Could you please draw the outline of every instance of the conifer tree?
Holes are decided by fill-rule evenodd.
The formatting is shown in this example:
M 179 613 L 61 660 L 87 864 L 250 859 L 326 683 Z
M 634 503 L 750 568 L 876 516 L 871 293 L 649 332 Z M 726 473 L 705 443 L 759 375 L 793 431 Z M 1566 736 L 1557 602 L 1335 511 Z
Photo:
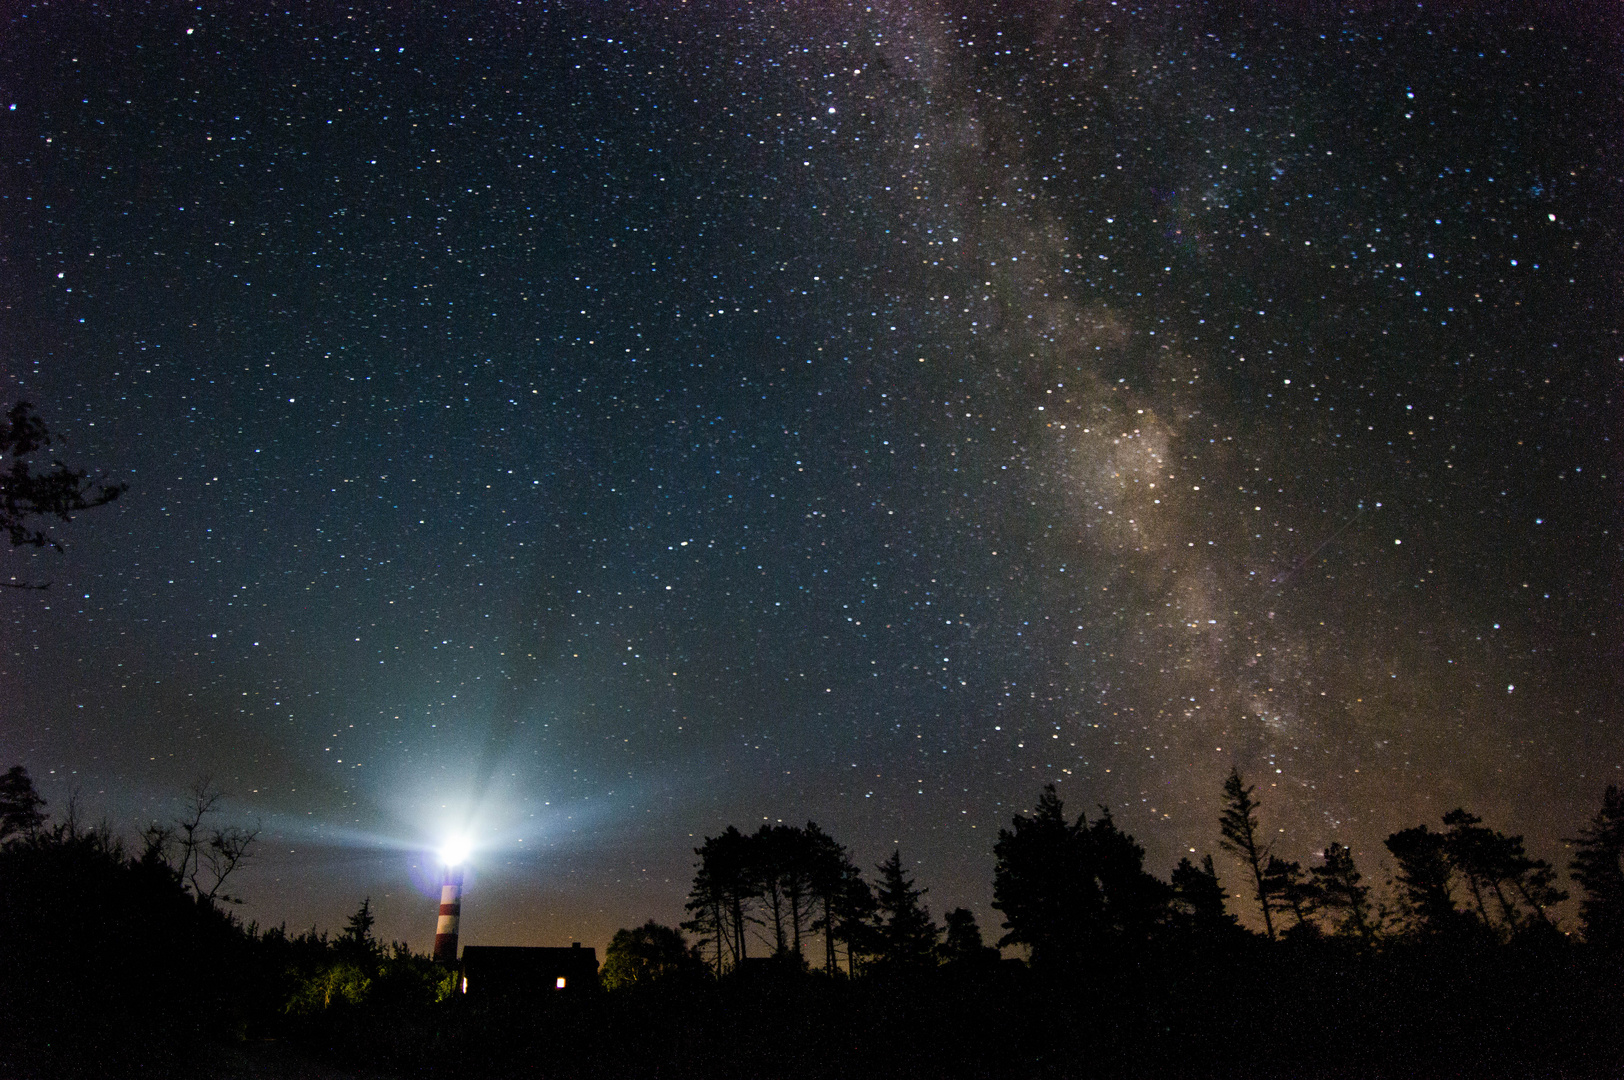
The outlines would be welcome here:
M 1446 855 L 1444 836 L 1433 832 L 1424 824 L 1390 834 L 1384 844 L 1398 863 L 1396 882 L 1400 889 L 1400 900 L 1412 931 L 1424 934 L 1439 934 L 1458 930 L 1461 916 L 1452 894 L 1452 869 Z
M 1351 849 L 1333 840 L 1324 851 L 1324 865 L 1310 868 L 1310 879 L 1319 908 L 1332 918 L 1332 933 L 1367 940 L 1375 933 L 1368 900 L 1369 887 L 1361 884 L 1362 876 L 1356 868 Z
M 893 855 L 877 868 L 880 876 L 875 892 L 879 951 L 878 962 L 885 969 L 895 971 L 918 970 L 934 966 L 940 929 L 934 924 L 927 907 L 920 901 L 926 890 L 917 888 L 903 870 L 899 850 L 894 850 Z
M 1290 933 L 1317 933 L 1318 927 L 1311 917 L 1316 907 L 1315 894 L 1299 862 L 1286 860 L 1271 854 L 1264 869 L 1264 889 L 1268 907 L 1281 914 L 1290 913 L 1293 919 Z
M 0 531 L 8 534 L 12 546 L 50 547 L 60 552 L 63 545 L 39 525 L 42 520 L 54 519 L 69 523 L 77 513 L 108 504 L 118 498 L 129 486 L 122 483 L 99 483 L 91 481 L 86 472 L 71 468 L 59 460 L 50 460 L 48 471 L 36 471 L 34 456 L 52 445 L 53 437 L 28 402 L 16 402 L 0 420 Z M 16 588 L 45 588 L 12 580 L 0 584 Z
M 1170 876 L 1176 906 L 1189 920 L 1191 927 L 1204 936 L 1236 931 L 1238 925 L 1234 916 L 1227 912 L 1223 888 L 1216 873 L 1211 854 L 1204 856 L 1199 868 L 1186 857 L 1181 859 Z
M 702 945 L 709 941 L 717 975 L 739 965 L 747 956 L 747 925 L 754 920 L 748 909 L 759 894 L 759 883 L 751 865 L 750 839 L 733 826 L 715 837 L 707 837 L 703 845 L 695 850 L 699 862 L 686 906 L 693 918 L 683 926 L 700 937 Z
M 1509 836 L 1481 825 L 1481 818 L 1460 808 L 1445 814 L 1445 853 L 1467 886 L 1476 913 L 1484 928 L 1504 939 L 1530 926 L 1553 926 L 1547 909 L 1567 898 L 1566 893 L 1554 886 L 1555 872 L 1548 862 L 1530 858 L 1525 852 L 1522 836 Z
M 1045 785 L 1032 815 L 1016 815 L 1010 829 L 1001 829 L 995 846 L 994 907 L 1003 914 L 1006 933 L 997 944 L 1028 946 L 1035 964 L 1075 957 L 1083 949 L 1080 936 L 1087 917 L 1088 895 L 1094 888 L 1082 862 L 1082 851 L 1077 839 L 1080 828 L 1066 821 L 1063 805 L 1053 784 Z
M 1259 804 L 1254 797 L 1255 788 L 1246 786 L 1237 769 L 1233 767 L 1224 787 L 1225 802 L 1220 821 L 1222 838 L 1220 846 L 1240 860 L 1251 876 L 1257 904 L 1262 915 L 1267 936 L 1272 940 L 1276 937 L 1266 872 L 1271 856 L 1270 846 L 1262 841 L 1257 815 Z
M 1578 849 L 1570 864 L 1573 875 L 1585 893 L 1580 905 L 1585 940 L 1592 945 L 1610 951 L 1624 951 L 1624 793 L 1616 786 L 1610 785 L 1605 789 L 1602 807 L 1575 839 L 1569 841 Z
M 947 912 L 944 917 L 945 931 L 942 954 L 946 962 L 960 964 L 978 964 L 998 961 L 998 952 L 984 943 L 981 931 L 973 913 L 968 909 L 960 907 Z
M 1072 964 L 1100 948 L 1142 945 L 1166 919 L 1173 894 L 1168 885 L 1143 870 L 1144 851 L 1131 836 L 1119 830 L 1107 810 L 1091 825 L 1083 815 L 1068 823 L 1054 785 L 1045 785 L 1033 816 L 1016 815 L 1012 829 L 1001 829 L 995 848 L 994 907 L 1004 914 L 1007 933 L 998 944 L 1020 944 L 1030 947 L 1034 964 Z
M 809 820 L 804 830 L 807 863 L 807 881 L 811 895 L 821 911 L 809 926 L 811 932 L 822 931 L 824 939 L 824 965 L 827 972 L 833 973 L 838 969 L 837 941 L 841 938 L 843 899 L 851 881 L 859 877 L 859 871 L 844 848 L 814 822 Z
M 46 816 L 41 809 L 47 801 L 39 795 L 25 767 L 14 764 L 0 779 L 0 843 L 13 838 L 30 836 L 42 826 Z

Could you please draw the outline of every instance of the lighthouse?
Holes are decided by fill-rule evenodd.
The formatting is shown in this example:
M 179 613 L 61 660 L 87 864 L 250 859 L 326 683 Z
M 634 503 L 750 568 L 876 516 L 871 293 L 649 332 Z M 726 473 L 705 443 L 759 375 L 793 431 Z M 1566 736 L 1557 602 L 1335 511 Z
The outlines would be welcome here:
M 436 962 L 453 966 L 457 963 L 461 895 L 463 879 L 461 862 L 454 864 L 448 862 L 445 868 L 432 955 Z

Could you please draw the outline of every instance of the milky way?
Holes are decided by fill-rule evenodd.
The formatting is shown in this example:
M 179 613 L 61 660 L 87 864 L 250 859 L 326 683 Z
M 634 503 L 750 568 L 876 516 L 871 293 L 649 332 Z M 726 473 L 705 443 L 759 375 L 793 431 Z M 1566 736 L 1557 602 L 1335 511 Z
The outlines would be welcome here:
M 52 587 L 6 597 L 0 753 L 29 767 L 58 811 L 72 793 L 131 833 L 209 773 L 263 838 L 242 890 L 260 921 L 333 925 L 370 894 L 387 935 L 427 945 L 429 849 L 465 827 L 478 847 L 463 929 L 472 943 L 597 942 L 643 918 L 678 921 L 696 842 L 728 825 L 815 819 L 872 865 L 899 843 L 935 906 L 987 908 L 995 831 L 1053 781 L 1075 811 L 1106 805 L 1164 875 L 1180 854 L 1215 849 L 1217 789 L 1232 764 L 1257 783 L 1282 849 L 1304 861 L 1338 838 L 1380 879 L 1382 836 L 1463 803 L 1552 859 L 1619 773 L 1618 66 L 1610 9 L 1359 7 L 1261 19 L 1247 6 L 1024 3 L 489 5 L 472 14 L 214 6 L 104 12 L 72 5 L 13 11 L 0 50 L 1 253 L 11 285 L 0 319 L 7 394 L 34 402 L 74 461 L 131 483 L 126 497 L 63 528 L 67 553 L 11 553 L 8 576 Z

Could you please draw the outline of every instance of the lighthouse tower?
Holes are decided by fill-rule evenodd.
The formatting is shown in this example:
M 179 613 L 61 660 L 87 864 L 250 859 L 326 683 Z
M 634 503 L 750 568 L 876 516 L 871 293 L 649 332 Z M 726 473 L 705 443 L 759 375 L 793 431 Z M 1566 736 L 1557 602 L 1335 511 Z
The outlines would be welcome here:
M 455 965 L 457 961 L 461 895 L 463 879 L 463 871 L 461 865 L 446 865 L 443 882 L 433 949 L 433 959 L 437 962 L 448 965 Z

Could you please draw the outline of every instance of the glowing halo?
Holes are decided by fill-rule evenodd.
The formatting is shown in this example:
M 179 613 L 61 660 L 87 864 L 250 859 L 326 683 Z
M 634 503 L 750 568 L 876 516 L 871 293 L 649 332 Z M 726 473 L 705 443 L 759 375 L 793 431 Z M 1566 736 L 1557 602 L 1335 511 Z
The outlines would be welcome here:
M 438 855 L 442 863 L 449 867 L 456 867 L 467 861 L 471 853 L 471 845 L 466 837 L 458 836 L 446 841 L 438 851 Z

